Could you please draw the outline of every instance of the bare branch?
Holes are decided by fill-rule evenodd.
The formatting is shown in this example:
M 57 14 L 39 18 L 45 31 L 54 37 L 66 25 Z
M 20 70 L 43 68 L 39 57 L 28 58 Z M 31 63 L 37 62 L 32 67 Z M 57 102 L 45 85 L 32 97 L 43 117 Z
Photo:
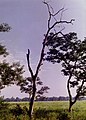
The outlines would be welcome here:
M 67 20 L 62 21 L 58 21 L 53 24 L 50 28 L 50 30 L 56 26 L 58 24 L 66 24 L 64 23 L 69 24 L 73 24 L 73 21 L 75 21 L 75 19 L 71 19 L 70 21 L 65 21 Z
M 46 1 L 42 2 L 47 6 L 49 15 L 48 24 L 48 28 L 50 31 L 53 27 L 54 29 L 54 26 L 58 25 L 56 24 L 60 24 L 64 23 L 69 24 L 69 23 L 73 24 L 73 21 L 76 21 L 73 19 L 70 20 L 72 21 L 62 21 L 62 16 L 64 11 L 68 9 L 64 9 L 64 7 L 59 10 L 54 14 L 54 11 L 52 7 L 51 8 L 51 4 L 50 6 Z M 56 15 L 60 14 L 58 13 L 61 13 L 60 21 L 58 21 L 57 22 Z M 56 21 L 50 28 L 50 23 L 52 18 L 54 18 L 54 20 Z M 52 8 L 52 13 L 51 11 Z
M 60 22 L 62 19 L 63 13 L 68 9 L 63 9 L 61 12 Z
M 52 16 L 56 16 L 58 14 L 65 9 L 63 8 L 65 7 L 62 8 L 59 10 L 54 14 L 52 14 Z
M 50 5 L 46 2 L 45 1 L 43 2 L 46 6 L 47 5 L 49 15 L 48 24 L 48 30 L 50 26 L 51 17 L 52 15 L 50 9 Z
M 40 67 L 41 67 L 44 55 L 45 43 L 46 42 L 44 42 L 41 52 L 40 59 L 36 70 L 35 77 L 36 78 L 40 69 Z
M 30 57 L 29 59 L 30 54 L 30 50 L 28 49 L 27 59 L 28 67 L 30 73 L 32 78 L 33 78 L 34 74 L 33 76 L 33 72 L 30 65 Z
M 62 33 L 63 36 L 63 34 L 62 31 L 66 28 L 64 27 L 59 31 L 57 33 L 55 28 L 54 30 L 56 35 L 57 34 Z
M 44 1 L 43 3 L 47 5 L 48 10 L 49 14 L 48 25 L 47 35 L 46 33 L 45 38 L 43 41 L 43 47 L 42 47 L 40 59 L 36 70 L 35 77 L 36 79 L 37 76 L 42 63 L 44 55 L 44 51 L 47 39 L 47 37 L 50 31 L 58 24 L 66 23 L 67 24 L 71 23 L 72 25 L 72 23 L 74 20 L 75 19 L 71 19 L 71 21 L 56 21 L 50 28 L 50 23 L 52 15 L 50 9 L 49 4 L 48 3 Z M 57 33 L 55 34 L 62 34 L 63 36 L 62 31 L 64 28 Z M 62 10 L 64 9 L 60 9 L 55 15 L 61 11 Z

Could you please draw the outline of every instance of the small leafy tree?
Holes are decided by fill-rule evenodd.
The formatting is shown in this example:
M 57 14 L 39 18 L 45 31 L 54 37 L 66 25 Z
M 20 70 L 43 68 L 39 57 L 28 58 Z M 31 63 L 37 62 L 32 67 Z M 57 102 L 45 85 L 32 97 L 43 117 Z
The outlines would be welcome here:
M 33 94 L 33 90 L 32 87 L 33 89 L 33 84 L 32 79 L 33 78 L 29 77 L 27 78 L 26 78 L 18 83 L 20 87 L 21 92 L 24 92 L 29 94 L 29 98 L 30 100 Z M 36 89 L 36 93 L 35 100 L 41 97 L 43 97 L 43 94 L 48 92 L 49 88 L 48 86 L 43 86 L 43 82 L 41 81 L 39 77 L 37 77 L 36 82 L 36 87 L 37 85 Z M 39 88 L 39 89 L 38 90 L 38 88 Z
M 0 93 L 2 89 L 6 87 L 4 86 L 8 86 L 15 83 L 16 85 L 18 83 L 18 79 L 19 81 L 23 79 L 23 75 L 22 75 L 24 71 L 23 68 L 25 66 L 21 66 L 19 62 L 13 63 L 11 64 L 5 61 L 0 61 Z M 8 31 L 12 28 L 6 23 L 3 23 L 1 24 L 0 25 L 0 32 L 10 32 Z M 8 54 L 7 49 L 5 48 L 6 47 L 0 44 L 0 56 L 6 57 Z
M 11 66 L 8 62 L 4 61 L 1 60 L 0 63 L 0 93 L 2 89 L 6 87 L 4 86 L 9 86 L 10 85 L 18 82 L 18 80 L 23 79 L 22 73 L 25 72 L 23 70 L 23 66 L 20 66 L 20 63 L 12 63 L 12 64 Z M 8 105 L 6 102 L 5 104 L 2 97 L 0 97 L 0 114 L 2 119 L 2 114 L 5 120 L 7 118 L 5 118 L 8 113 Z M 6 57 L 8 54 L 6 47 L 1 44 L 0 45 L 0 56 L 2 60 L 2 57 Z M 0 32 L 8 32 L 11 28 L 8 24 L 4 23 L 2 24 L 0 24 Z
M 72 106 L 77 100 L 80 96 L 84 96 L 86 93 L 86 85 L 85 87 L 86 81 L 86 76 L 85 78 L 86 70 L 85 72 L 86 68 L 86 39 L 82 40 L 83 41 L 79 40 L 78 41 L 77 34 L 75 33 L 71 33 L 60 36 L 56 35 L 58 34 L 52 33 L 52 36 L 51 33 L 48 37 L 48 41 L 46 45 L 47 45 L 49 49 L 48 49 L 49 51 L 47 53 L 47 57 L 45 58 L 46 60 L 51 62 L 54 63 L 61 63 L 62 67 L 62 71 L 65 76 L 68 76 L 67 84 L 67 88 L 69 96 L 69 111 L 71 111 L 71 108 Z M 74 98 L 74 100 L 71 92 L 71 88 L 75 88 L 76 90 L 76 94 Z
M 35 73 L 33 72 L 30 62 L 30 51 L 28 48 L 27 59 L 28 67 L 32 80 L 32 92 L 33 90 L 30 102 L 29 110 L 29 114 L 30 118 L 31 118 L 33 106 L 34 101 L 36 93 L 36 81 L 38 77 L 38 75 L 42 65 L 43 65 L 43 62 L 46 50 L 46 45 L 48 41 L 48 38 L 49 36 L 52 32 L 53 31 L 57 34 L 61 34 L 62 36 L 62 31 L 64 28 L 64 27 L 60 30 L 56 30 L 59 32 L 56 32 L 55 27 L 57 27 L 62 24 L 73 24 L 71 23 L 75 20 L 73 19 L 69 20 L 71 21 L 62 20 L 62 15 L 65 10 L 64 8 L 61 9 L 55 13 L 53 9 L 49 3 L 48 4 L 45 0 L 43 3 L 47 6 L 49 15 L 48 19 L 47 30 L 46 35 L 45 33 L 44 38 L 42 43 L 42 47 L 40 56 L 36 69 Z M 60 19 L 57 19 L 57 18 L 60 13 L 61 15 Z
M 23 75 L 22 75 L 24 71 L 23 68 L 24 67 L 19 64 L 21 63 L 16 62 L 18 63 L 12 63 L 12 65 L 11 65 L 8 63 L 4 61 L 1 63 L 0 64 L 0 90 L 4 88 L 6 87 L 4 86 L 8 86 L 12 84 L 18 84 L 18 80 L 19 81 L 23 79 Z

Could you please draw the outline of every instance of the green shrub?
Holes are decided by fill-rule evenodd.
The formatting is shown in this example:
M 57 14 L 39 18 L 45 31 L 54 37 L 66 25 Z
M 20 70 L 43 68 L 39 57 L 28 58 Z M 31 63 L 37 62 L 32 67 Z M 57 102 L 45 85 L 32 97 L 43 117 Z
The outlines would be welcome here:
M 70 116 L 68 112 L 64 110 L 62 111 L 61 111 L 57 117 L 57 119 L 62 120 L 70 120 L 71 117 Z
M 6 119 L 9 114 L 9 104 L 4 102 L 3 100 L 4 99 L 0 97 L 0 120 L 6 120 Z
M 34 117 L 37 118 L 41 118 L 39 119 L 43 118 L 46 118 L 47 114 L 47 113 L 46 109 L 40 109 L 40 108 L 34 112 Z
M 18 116 L 23 114 L 23 111 L 19 104 L 16 104 L 16 107 L 11 109 L 10 111 L 14 116 Z

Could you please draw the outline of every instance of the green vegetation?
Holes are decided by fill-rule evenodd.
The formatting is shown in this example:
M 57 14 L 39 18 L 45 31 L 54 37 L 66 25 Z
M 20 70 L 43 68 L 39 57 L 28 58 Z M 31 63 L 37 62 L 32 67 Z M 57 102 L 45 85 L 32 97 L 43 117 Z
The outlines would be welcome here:
M 38 61 L 35 70 L 33 70 L 33 68 L 30 63 L 31 63 L 30 55 L 31 51 L 28 48 L 28 52 L 26 56 L 27 58 L 27 62 L 28 68 L 30 75 L 30 77 L 25 77 L 23 76 L 24 70 L 24 66 L 21 66 L 19 61 L 18 63 L 12 62 L 12 64 L 3 59 L 8 55 L 7 48 L 6 50 L 5 46 L 0 45 L 0 54 L 3 58 L 0 62 L 0 91 L 6 87 L 7 86 L 14 84 L 20 87 L 21 92 L 26 92 L 29 96 L 30 102 L 26 103 L 6 103 L 2 100 L 0 100 L 0 120 L 29 120 L 29 118 L 32 120 L 86 120 L 85 110 L 85 105 L 84 101 L 82 102 L 78 101 L 78 103 L 72 108 L 72 107 L 76 102 L 79 98 L 79 97 L 86 96 L 86 76 L 85 78 L 86 72 L 86 37 L 84 40 L 80 40 L 77 38 L 77 34 L 73 32 L 64 33 L 63 31 L 66 27 L 62 24 L 73 24 L 74 19 L 69 20 L 71 21 L 63 20 L 63 12 L 65 11 L 64 7 L 60 9 L 56 12 L 54 12 L 54 10 L 49 3 L 44 0 L 43 3 L 47 6 L 48 12 L 47 29 L 44 35 L 44 37 L 42 41 L 42 44 Z M 68 102 L 35 102 L 35 104 L 34 105 L 34 101 L 38 98 L 42 97 L 43 93 L 47 93 L 47 90 L 50 88 L 47 86 L 42 86 L 39 91 L 38 89 L 38 85 L 43 85 L 42 81 L 40 81 L 39 77 L 39 73 L 41 70 L 45 60 L 49 62 L 56 63 L 60 63 L 62 67 L 61 73 L 62 71 L 64 75 L 64 76 L 68 76 L 67 83 L 67 87 L 69 98 L 69 105 Z M 0 32 L 7 32 L 11 29 L 9 25 L 5 23 L 1 24 L 0 25 Z M 76 92 L 76 96 L 72 96 L 71 92 L 71 88 L 75 88 Z M 69 111 L 68 109 L 69 106 Z
M 73 107 L 71 113 L 68 112 L 68 101 L 53 101 L 51 102 L 35 102 L 34 105 L 34 111 L 32 120 L 86 120 L 86 113 L 85 115 L 86 109 L 86 101 L 78 101 Z M 8 103 L 0 102 L 0 120 L 29 120 L 28 115 L 28 110 L 29 106 L 28 102 L 12 102 Z

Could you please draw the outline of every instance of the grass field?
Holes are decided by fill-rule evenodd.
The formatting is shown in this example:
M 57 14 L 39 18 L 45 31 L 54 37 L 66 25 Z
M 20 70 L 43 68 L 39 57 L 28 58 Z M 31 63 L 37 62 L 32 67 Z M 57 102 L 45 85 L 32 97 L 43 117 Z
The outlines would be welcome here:
M 70 114 L 68 111 L 68 102 L 66 101 L 62 102 L 64 101 L 56 101 L 54 102 L 35 102 L 34 105 L 33 120 L 86 120 L 86 101 L 79 101 L 73 106 L 72 111 Z M 29 120 L 28 116 L 26 110 L 27 112 L 27 109 L 29 106 L 28 102 L 17 102 L 19 103 L 11 102 L 13 103 L 9 103 L 6 109 L 4 109 L 0 110 L 0 120 Z

